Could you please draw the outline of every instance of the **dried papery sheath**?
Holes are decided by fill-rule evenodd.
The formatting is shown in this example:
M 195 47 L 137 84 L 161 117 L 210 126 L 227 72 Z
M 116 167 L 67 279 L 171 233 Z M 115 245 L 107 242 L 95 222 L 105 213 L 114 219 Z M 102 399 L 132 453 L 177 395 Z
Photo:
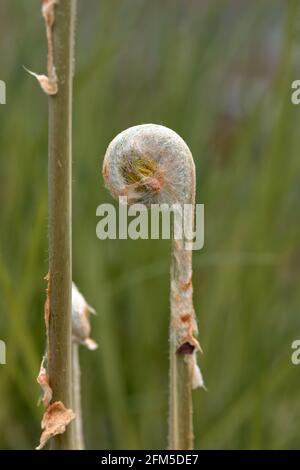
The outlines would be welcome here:
M 98 346 L 96 342 L 90 338 L 91 327 L 90 324 L 90 313 L 95 314 L 95 310 L 89 305 L 84 297 L 73 282 L 72 285 L 72 336 L 73 340 L 72 349 L 72 363 L 73 385 L 73 406 L 76 416 L 73 428 L 73 432 L 75 444 L 77 450 L 83 450 L 85 447 L 84 440 L 81 397 L 81 380 L 80 357 L 79 352 L 80 344 L 85 346 L 91 350 L 95 350 Z
M 65 432 L 66 428 L 75 417 L 74 413 L 71 409 L 67 409 L 61 401 L 56 401 L 48 406 L 47 410 L 44 414 L 41 425 L 43 431 L 40 438 L 40 442 L 36 449 L 37 450 L 41 450 L 49 440 L 51 438 L 59 434 L 63 434 Z
M 87 347 L 88 349 L 93 350 L 97 349 L 98 346 L 96 342 L 90 338 L 91 327 L 89 317 L 90 319 L 90 313 L 95 314 L 95 310 L 87 303 L 84 297 L 73 282 L 72 285 L 72 327 L 73 341 L 81 344 Z
M 104 158 L 103 167 L 103 176 L 107 187 L 114 197 L 126 196 L 128 204 L 145 204 L 148 208 L 152 204 L 167 204 L 171 206 L 178 205 L 182 208 L 186 205 L 192 206 L 187 221 L 190 234 L 194 226 L 195 184 L 195 168 L 191 152 L 181 137 L 172 130 L 160 125 L 146 124 L 130 128 L 117 135 L 109 145 Z M 196 362 L 196 354 L 201 348 L 195 336 L 198 332 L 193 304 L 192 267 L 192 251 L 186 249 L 187 241 L 185 231 L 181 238 L 173 237 L 172 245 L 171 290 L 170 351 L 170 398 L 169 421 L 169 448 L 174 449 L 191 449 L 193 445 L 192 404 L 191 389 L 204 386 L 201 372 Z M 174 219 L 174 234 L 176 230 L 176 219 Z
M 41 388 L 43 393 L 41 400 L 42 401 L 45 408 L 47 408 L 49 405 L 52 399 L 52 390 L 49 384 L 49 376 L 48 376 L 46 368 L 44 364 L 45 363 L 47 359 L 46 355 L 44 355 L 42 360 L 38 377 L 37 376 L 37 381 Z
M 47 62 L 48 76 L 43 74 L 37 74 L 29 70 L 25 66 L 24 68 L 28 73 L 36 78 L 40 85 L 43 91 L 48 95 L 56 95 L 58 91 L 58 82 L 54 63 L 53 52 L 53 32 L 52 32 L 55 21 L 55 6 L 59 4 L 59 0 L 42 0 L 42 15 L 45 21 L 47 41 L 48 45 L 48 55 Z

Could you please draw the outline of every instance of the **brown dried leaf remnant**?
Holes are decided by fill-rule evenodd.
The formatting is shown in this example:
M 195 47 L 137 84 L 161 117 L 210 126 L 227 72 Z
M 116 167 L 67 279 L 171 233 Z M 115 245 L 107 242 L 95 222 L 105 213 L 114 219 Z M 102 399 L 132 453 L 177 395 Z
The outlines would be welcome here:
M 45 357 L 44 357 L 42 361 L 38 377 L 37 376 L 37 381 L 41 388 L 42 388 L 43 394 L 42 401 L 45 408 L 47 408 L 49 405 L 51 401 L 52 397 L 52 390 L 49 384 L 49 377 L 43 364 L 44 363 Z
M 52 35 L 53 27 L 55 20 L 55 16 L 54 11 L 55 7 L 59 2 L 59 0 L 42 0 L 42 15 L 45 21 L 47 41 L 48 52 L 47 59 L 47 64 L 48 76 L 44 75 L 37 74 L 31 71 L 24 67 L 27 72 L 28 72 L 37 79 L 43 91 L 48 95 L 56 95 L 58 91 L 57 77 L 54 63 L 53 44 L 53 39 Z
M 45 445 L 49 439 L 59 434 L 63 434 L 65 431 L 67 426 L 75 417 L 75 413 L 71 409 L 67 409 L 61 401 L 56 401 L 50 405 L 45 412 L 42 421 L 41 426 L 43 430 L 40 439 L 40 444 L 36 448 L 36 450 L 41 450 Z
M 51 402 L 52 396 L 52 390 L 49 383 L 49 377 L 46 368 L 44 364 L 48 361 L 48 333 L 49 329 L 50 307 L 50 272 L 43 278 L 47 281 L 46 296 L 46 300 L 44 306 L 44 318 L 46 331 L 47 347 L 45 355 L 43 356 L 38 377 L 37 376 L 37 381 L 41 388 L 43 393 L 42 400 L 44 407 L 47 408 Z
M 48 95 L 53 95 L 57 94 L 58 89 L 57 86 L 57 82 L 55 81 L 51 81 L 47 76 L 42 74 L 42 75 L 37 74 L 24 67 L 25 70 L 31 75 L 35 77 L 38 81 L 43 91 Z

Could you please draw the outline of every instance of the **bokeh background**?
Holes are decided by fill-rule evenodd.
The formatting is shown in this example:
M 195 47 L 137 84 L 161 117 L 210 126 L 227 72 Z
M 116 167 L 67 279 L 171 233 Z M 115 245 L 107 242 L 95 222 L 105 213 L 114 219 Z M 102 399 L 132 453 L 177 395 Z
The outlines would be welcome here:
M 196 448 L 227 448 L 250 449 L 300 448 L 300 368 L 291 363 L 291 342 L 300 337 L 300 235 L 299 212 L 300 186 L 300 108 L 291 104 L 291 82 L 300 78 L 300 11 L 297 0 L 220 1 L 216 0 L 79 0 L 76 42 L 76 72 L 74 86 L 73 220 L 73 278 L 98 314 L 93 320 L 93 336 L 100 345 L 96 352 L 81 349 L 84 420 L 87 447 L 97 449 L 165 448 L 167 431 L 169 279 L 170 243 L 166 241 L 101 241 L 96 238 L 96 209 L 99 204 L 113 200 L 102 184 L 101 165 L 107 145 L 118 132 L 132 125 L 149 122 L 160 123 L 172 128 L 184 138 L 192 150 L 197 168 L 197 201 L 205 204 L 205 248 L 194 254 L 194 298 L 204 355 L 199 358 L 208 391 L 194 391 Z M 0 78 L 7 83 L 7 105 L 0 105 L 0 311 L 0 338 L 7 343 L 7 365 L 0 365 L 0 449 L 34 448 L 39 439 L 42 408 L 36 405 L 40 392 L 36 379 L 45 345 L 43 313 L 47 268 L 47 99 L 33 78 L 24 71 L 23 65 L 38 73 L 46 72 L 46 41 L 39 0 L 3 0 L 0 4 Z

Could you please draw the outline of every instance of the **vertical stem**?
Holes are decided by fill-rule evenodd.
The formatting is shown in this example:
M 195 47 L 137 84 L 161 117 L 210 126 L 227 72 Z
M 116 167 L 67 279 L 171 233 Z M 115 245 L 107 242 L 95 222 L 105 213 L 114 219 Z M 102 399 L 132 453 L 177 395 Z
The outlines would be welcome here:
M 84 450 L 85 446 L 84 441 L 82 417 L 81 391 L 81 372 L 80 367 L 79 348 L 79 344 L 73 341 L 72 350 L 72 359 L 73 381 L 73 410 L 75 413 L 76 417 L 73 425 L 75 446 L 76 450 Z
M 171 346 L 170 357 L 170 404 L 169 427 L 169 448 L 173 450 L 189 450 L 193 449 L 193 438 L 192 403 L 192 389 L 190 380 L 191 372 L 189 365 L 184 360 L 184 356 L 177 356 L 175 351 Z
M 173 236 L 172 245 L 171 274 L 171 313 L 169 339 L 170 347 L 169 410 L 169 448 L 173 450 L 188 450 L 193 449 L 194 436 L 193 431 L 193 411 L 192 398 L 193 376 L 196 365 L 196 360 L 195 356 L 199 346 L 193 334 L 197 332 L 197 328 L 193 304 L 192 267 L 192 250 L 186 250 L 187 237 L 184 230 L 183 239 L 177 241 Z M 188 203 L 195 207 L 195 172 L 193 162 L 190 163 L 191 179 L 193 185 Z M 192 211 L 188 220 L 184 221 L 193 229 L 194 223 L 194 212 Z
M 171 311 L 170 334 L 170 392 L 169 415 L 169 448 L 173 450 L 188 450 L 193 449 L 193 438 L 192 391 L 193 364 L 190 350 L 179 352 L 178 333 L 178 327 L 180 324 L 180 315 L 186 313 L 185 304 L 186 299 L 183 299 L 181 294 L 185 295 L 181 288 L 181 283 L 184 283 L 181 271 L 179 268 L 178 261 L 182 256 L 181 248 L 177 248 L 182 242 L 173 241 L 172 263 L 171 270 Z M 191 257 L 187 255 L 183 255 L 187 264 L 187 273 L 191 268 Z M 185 347 L 189 348 L 189 344 Z
M 53 401 L 61 400 L 67 408 L 72 408 L 72 374 L 71 351 L 71 301 L 72 283 L 71 220 L 71 168 L 72 108 L 73 42 L 74 34 L 75 0 L 60 0 L 55 7 L 55 22 L 53 28 L 53 53 L 58 83 L 58 94 L 49 97 L 49 146 L 48 169 L 49 213 L 49 261 L 50 289 L 49 294 L 50 306 L 48 355 L 50 384 L 53 392 Z M 52 449 L 73 449 L 72 426 L 69 425 L 64 433 L 52 439 Z

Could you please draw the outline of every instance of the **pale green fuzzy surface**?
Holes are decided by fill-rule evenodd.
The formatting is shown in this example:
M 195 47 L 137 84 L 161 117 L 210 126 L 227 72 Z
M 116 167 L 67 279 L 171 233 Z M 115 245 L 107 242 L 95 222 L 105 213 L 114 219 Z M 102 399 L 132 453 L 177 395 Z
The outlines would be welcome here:
M 132 195 L 132 200 L 137 203 L 152 204 L 166 203 L 169 204 L 182 203 L 180 204 L 189 203 L 193 200 L 192 187 L 194 184 L 194 164 L 191 153 L 187 145 L 177 133 L 170 129 L 164 126 L 152 124 L 145 124 L 134 126 L 118 134 L 109 145 L 104 160 L 104 165 L 107 165 L 108 177 L 108 188 L 112 191 L 114 195 L 121 195 L 125 187 L 128 191 L 128 198 L 130 203 L 131 194 L 135 193 L 134 184 L 131 191 L 123 173 L 130 170 L 130 165 L 134 165 L 137 160 L 153 162 L 156 166 L 156 172 L 163 178 L 161 191 L 157 194 L 153 194 L 150 189 Z

